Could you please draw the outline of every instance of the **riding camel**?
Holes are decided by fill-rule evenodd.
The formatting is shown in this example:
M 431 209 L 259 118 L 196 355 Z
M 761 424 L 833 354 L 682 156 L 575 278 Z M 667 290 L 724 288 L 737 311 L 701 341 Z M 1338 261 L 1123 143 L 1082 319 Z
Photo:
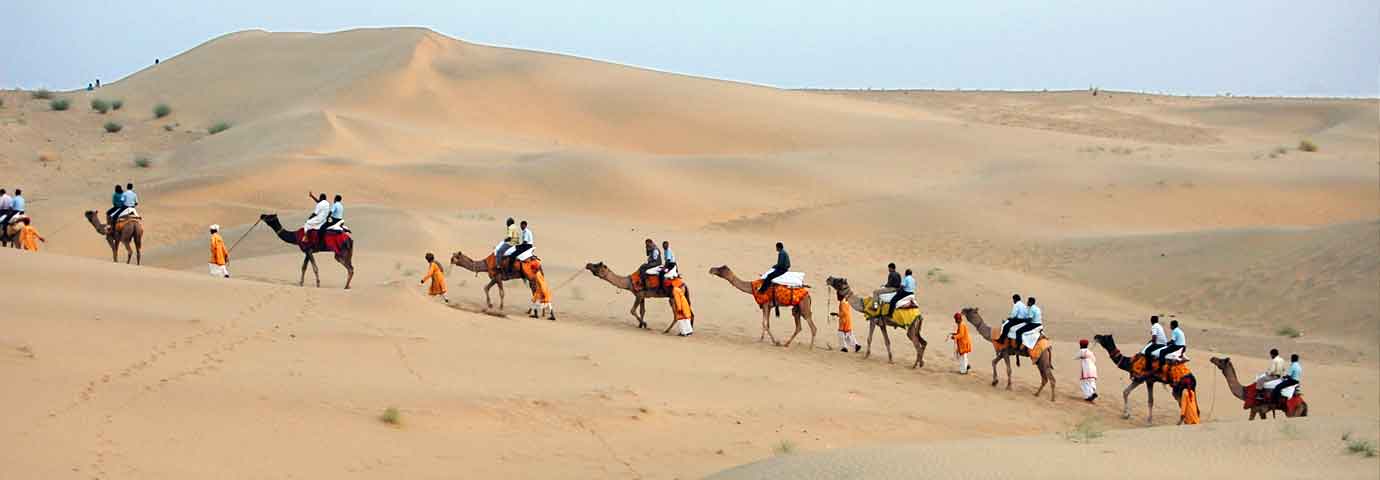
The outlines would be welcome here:
M 1048 340 L 1042 336 L 1035 346 L 1041 351 L 1033 357 L 1028 350 L 1023 353 L 1018 343 L 1002 341 L 1000 347 L 995 337 L 1000 336 L 1000 327 L 994 329 L 987 325 L 979 313 L 979 308 L 970 308 L 961 309 L 962 315 L 977 331 L 984 338 L 992 343 L 996 355 L 992 362 L 993 378 L 991 385 L 995 387 L 999 384 L 996 366 L 999 361 L 1005 361 L 1007 377 L 1006 387 L 1008 391 L 1012 389 L 1012 375 L 1011 358 L 1016 357 L 1019 364 L 1019 357 L 1023 355 L 1032 358 L 1036 365 L 1041 376 L 1041 383 L 1034 395 L 1038 397 L 1048 383 L 1050 390 L 1050 399 L 1052 403 L 1055 399 L 1055 387 L 1056 383 L 1052 363 L 1052 346 L 1048 344 Z M 1045 344 L 1044 348 L 1040 348 L 1041 344 Z
M 493 308 L 490 295 L 491 288 L 495 286 L 499 287 L 500 301 L 499 310 L 504 307 L 506 294 L 503 282 L 514 280 L 520 280 L 530 283 L 521 270 L 514 270 L 498 268 L 496 256 L 492 254 L 481 260 L 472 259 L 460 251 L 456 251 L 451 258 L 450 263 L 466 270 L 476 273 L 486 273 L 491 281 L 483 287 L 486 298 L 486 304 L 487 308 Z
M 1094 335 L 1094 340 L 1106 350 L 1109 358 L 1122 370 L 1128 372 L 1132 383 L 1123 391 L 1124 408 L 1122 418 L 1130 418 L 1129 396 L 1138 387 L 1145 383 L 1147 391 L 1148 410 L 1147 423 L 1153 423 L 1154 384 L 1158 382 L 1171 386 L 1171 393 L 1180 406 L 1180 424 L 1186 423 L 1193 424 L 1198 423 L 1198 411 L 1196 397 L 1196 378 L 1191 372 L 1186 361 L 1169 363 L 1168 369 L 1157 365 L 1153 372 L 1147 371 L 1146 356 L 1140 353 L 1130 356 L 1123 355 L 1110 334 Z
M 18 237 L 20 232 L 23 228 L 23 224 L 12 220 L 11 223 L 0 229 L 0 248 L 7 247 L 11 247 L 17 249 L 21 248 Z
M 889 363 L 894 363 L 889 335 L 887 331 L 887 327 L 902 329 L 906 331 L 907 338 L 913 343 L 917 353 L 915 362 L 911 368 L 919 368 L 924 366 L 923 356 L 928 342 L 919 334 L 923 323 L 923 317 L 917 313 L 916 317 L 907 325 L 899 324 L 891 315 L 877 316 L 869 316 L 862 299 L 854 293 L 845 278 L 828 277 L 825 282 L 832 288 L 844 295 L 844 300 L 856 311 L 865 315 L 869 324 L 869 329 L 867 339 L 867 350 L 863 359 L 869 358 L 873 332 L 876 328 L 880 328 L 887 350 Z
M 98 233 L 105 237 L 112 251 L 112 262 L 118 262 L 118 245 L 123 244 L 127 253 L 126 264 L 130 263 L 131 257 L 135 259 L 136 266 L 141 264 L 142 251 L 142 239 L 144 232 L 140 217 L 129 216 L 118 219 L 113 227 L 102 223 L 97 211 L 86 211 L 84 215 Z M 134 244 L 131 249 L 131 240 Z
M 1277 412 L 1283 411 L 1287 417 L 1308 417 L 1308 406 L 1299 393 L 1294 394 L 1299 399 L 1292 410 L 1287 406 L 1287 402 L 1273 401 L 1258 401 L 1255 397 L 1256 389 L 1254 384 L 1244 386 L 1240 383 L 1239 378 L 1230 358 L 1222 358 L 1212 357 L 1209 361 L 1220 369 L 1233 396 L 1243 401 L 1243 408 L 1249 410 L 1249 420 L 1265 419 L 1267 414 L 1271 414 L 1277 417 Z
M 309 264 L 315 277 L 316 287 L 320 288 L 320 279 L 318 266 L 314 259 L 314 253 L 321 252 L 333 252 L 335 260 L 347 269 L 347 281 L 344 288 L 349 290 L 354 274 L 352 259 L 353 241 L 348 232 L 339 234 L 345 237 L 340 239 L 336 250 L 332 250 L 329 245 L 323 247 L 318 241 L 303 241 L 306 232 L 302 229 L 291 231 L 285 230 L 276 214 L 264 214 L 260 216 L 261 221 L 271 228 L 280 239 L 286 243 L 296 246 L 304 253 L 304 257 L 299 280 L 299 286 L 304 286 L 306 270 Z
M 804 318 L 808 323 L 811 334 L 811 348 L 814 348 L 817 329 L 812 319 L 811 300 L 807 287 L 797 288 L 789 288 L 778 285 L 772 285 L 766 294 L 757 294 L 763 280 L 743 281 L 727 266 L 719 266 L 710 269 L 708 273 L 724 279 L 740 291 L 753 296 L 762 313 L 762 333 L 758 341 L 770 338 L 773 344 L 788 347 L 802 330 L 801 319 Z M 779 316 L 779 306 L 790 306 L 795 327 L 793 334 L 783 345 L 776 340 L 770 329 L 770 312 L 775 306 Z M 781 302 L 785 297 L 789 297 L 790 302 Z
M 650 288 L 642 288 L 640 274 L 633 274 L 640 276 L 635 281 L 633 276 L 622 276 L 614 273 L 603 262 L 587 263 L 585 268 L 595 276 L 622 290 L 630 291 L 634 296 L 634 302 L 629 312 L 638 322 L 638 328 L 648 328 L 645 321 L 646 299 L 651 298 L 667 298 L 673 313 L 676 309 L 672 292 L 666 288 L 660 288 L 659 279 L 649 279 Z M 662 333 L 668 333 L 676 322 L 673 314 L 673 320 Z M 685 296 L 689 297 L 689 287 L 685 286 Z

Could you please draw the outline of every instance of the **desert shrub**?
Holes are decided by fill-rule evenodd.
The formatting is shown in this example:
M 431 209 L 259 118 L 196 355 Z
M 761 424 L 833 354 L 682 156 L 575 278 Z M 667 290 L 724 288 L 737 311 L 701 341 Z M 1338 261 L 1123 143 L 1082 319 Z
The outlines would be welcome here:
M 794 453 L 796 449 L 795 444 L 789 440 L 782 440 L 774 447 L 775 453 L 782 455 L 786 455 Z
M 1302 336 L 1302 332 L 1301 332 L 1293 326 L 1289 326 L 1281 326 L 1276 330 L 1276 334 L 1282 336 L 1292 338 L 1297 338 Z
M 207 132 L 210 134 L 216 134 L 222 132 L 231 128 L 231 124 L 224 122 L 219 122 L 207 128 Z
M 163 125 L 163 129 L 168 132 L 173 132 L 176 128 L 174 124 L 165 124 L 167 125 Z
M 119 123 L 114 121 L 109 121 L 104 124 L 104 128 L 106 132 L 111 133 L 116 133 L 122 130 L 123 126 Z
M 152 161 L 149 157 L 145 156 L 137 156 L 134 160 L 134 165 L 139 168 L 148 168 L 152 166 Z
M 121 109 L 123 105 L 123 101 L 119 99 L 118 99 L 110 101 L 110 105 L 113 110 L 119 110 Z
M 100 99 L 92 99 L 90 103 L 91 109 L 100 113 L 103 114 L 107 113 L 110 109 L 111 105 L 108 101 Z
M 53 98 L 53 93 L 46 89 L 40 89 L 32 92 L 32 97 L 35 99 L 44 99 L 44 100 Z
M 1104 429 L 1099 423 L 1096 417 L 1088 416 L 1079 421 L 1070 431 L 1064 433 L 1065 439 L 1075 443 L 1088 443 L 1104 435 Z
M 0 98 L 0 108 L 4 108 L 4 99 L 2 98 Z
M 388 407 L 379 417 L 380 421 L 392 425 L 401 425 L 401 412 L 395 407 Z
M 63 111 L 67 110 L 70 106 L 70 102 L 65 99 L 54 99 L 49 102 L 50 109 L 57 111 Z
M 153 108 L 153 112 L 156 118 L 161 118 L 165 117 L 170 114 L 172 110 L 168 105 L 160 103 Z
M 1306 152 L 1314 152 L 1318 151 L 1317 145 L 1310 141 L 1305 139 L 1306 140 L 1301 140 L 1298 146 L 1298 150 Z
M 1347 444 L 1347 451 L 1350 453 L 1359 454 L 1368 457 L 1375 457 L 1377 454 L 1377 449 L 1376 444 L 1368 440 L 1356 439 L 1358 440 L 1349 440 Z

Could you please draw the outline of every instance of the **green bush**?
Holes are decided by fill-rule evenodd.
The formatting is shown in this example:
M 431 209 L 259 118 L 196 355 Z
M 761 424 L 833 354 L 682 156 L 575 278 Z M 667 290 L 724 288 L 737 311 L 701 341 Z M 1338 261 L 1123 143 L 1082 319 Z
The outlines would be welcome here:
M 210 134 L 216 134 L 222 132 L 231 128 L 231 124 L 224 122 L 219 122 L 207 128 L 207 132 Z
M 172 110 L 168 105 L 160 103 L 153 108 L 153 112 L 156 118 L 161 118 L 165 117 L 170 114 Z
M 65 99 L 54 99 L 49 101 L 50 109 L 57 111 L 63 111 L 67 110 L 70 106 L 70 102 Z
M 104 100 L 100 99 L 92 99 L 90 103 L 91 109 L 100 113 L 103 114 L 107 113 L 110 109 L 110 103 Z
M 1347 444 L 1347 449 L 1349 453 L 1359 454 L 1368 457 L 1375 457 L 1377 454 L 1377 449 L 1376 445 L 1368 440 L 1358 440 L 1349 440 Z
M 1276 329 L 1277 336 L 1278 335 L 1291 338 L 1297 338 L 1302 336 L 1302 332 L 1294 327 L 1290 326 L 1282 326 Z
M 52 92 L 46 89 L 40 89 L 32 92 L 32 97 L 35 99 L 52 99 L 53 97 Z
M 1317 145 L 1310 141 L 1305 139 L 1300 141 L 1298 148 L 1298 150 L 1306 152 L 1314 152 L 1318 151 Z
M 123 105 L 123 101 L 119 99 L 117 99 L 110 102 L 110 105 L 113 110 L 119 110 L 121 109 Z
M 122 125 L 119 123 L 113 121 L 109 121 L 104 124 L 104 128 L 106 132 L 111 133 L 116 133 L 122 130 Z
M 392 425 L 401 425 L 401 415 L 399 410 L 395 407 L 388 407 L 379 417 L 382 422 Z
M 153 164 L 150 158 L 146 156 L 139 156 L 134 159 L 134 165 L 139 168 L 148 168 Z

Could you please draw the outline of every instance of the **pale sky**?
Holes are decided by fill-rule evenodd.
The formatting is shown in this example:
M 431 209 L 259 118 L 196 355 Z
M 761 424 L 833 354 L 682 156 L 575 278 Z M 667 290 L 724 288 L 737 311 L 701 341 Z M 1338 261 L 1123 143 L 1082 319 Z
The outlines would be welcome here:
M 425 26 L 459 39 L 486 44 L 555 52 L 680 73 L 785 87 L 991 89 L 1077 89 L 1095 85 L 1108 89 L 1194 94 L 1380 96 L 1380 0 L 1298 2 L 1278 0 L 1140 1 L 986 1 L 854 0 L 850 1 L 704 0 L 671 2 L 624 0 L 577 2 L 566 0 L 338 0 L 318 3 L 283 0 L 186 1 L 0 0 L 0 88 L 78 88 L 97 78 L 107 83 L 220 35 L 246 29 L 325 32 L 364 26 Z

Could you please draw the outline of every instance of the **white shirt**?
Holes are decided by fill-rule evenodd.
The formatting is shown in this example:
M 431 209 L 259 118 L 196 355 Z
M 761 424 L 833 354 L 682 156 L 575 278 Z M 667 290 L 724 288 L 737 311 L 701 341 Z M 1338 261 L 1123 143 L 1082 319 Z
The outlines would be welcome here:
M 1019 302 L 1014 302 L 1009 318 L 1024 319 L 1028 319 L 1030 316 L 1030 312 L 1025 303 Z
M 523 229 L 521 233 L 521 243 L 525 244 L 534 245 L 534 238 L 532 233 L 530 229 Z
M 312 216 L 308 218 L 304 224 L 304 228 L 308 230 L 315 230 L 320 228 L 328 218 L 330 210 L 330 203 L 324 200 L 320 200 L 316 205 Z
M 1081 361 L 1081 368 L 1080 379 L 1094 379 L 1098 377 L 1095 359 L 1092 352 L 1086 348 L 1081 348 L 1078 357 Z
M 13 201 L 11 196 L 7 193 L 0 196 L 0 210 L 9 210 L 13 208 Z
M 1285 359 L 1281 356 L 1276 356 L 1270 360 L 1269 367 L 1265 373 L 1272 376 L 1281 377 L 1287 375 Z
M 123 205 L 126 207 L 133 207 L 137 206 L 138 202 L 138 196 L 134 190 L 127 190 L 122 194 Z
M 1032 324 L 1042 324 L 1042 311 L 1038 305 L 1029 306 L 1029 316 Z
M 1163 345 L 1168 343 L 1162 325 L 1156 323 L 1151 326 L 1152 343 L 1156 344 Z

